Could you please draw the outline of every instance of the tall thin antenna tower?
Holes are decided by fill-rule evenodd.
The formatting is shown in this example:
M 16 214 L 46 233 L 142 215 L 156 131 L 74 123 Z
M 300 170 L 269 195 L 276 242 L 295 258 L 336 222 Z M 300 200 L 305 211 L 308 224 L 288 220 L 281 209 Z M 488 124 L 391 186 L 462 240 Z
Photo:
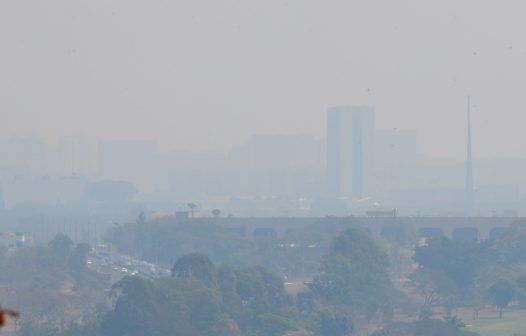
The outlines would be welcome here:
M 473 173 L 472 150 L 472 145 L 471 122 L 471 98 L 472 97 L 468 96 L 467 101 L 467 146 L 466 169 L 465 194 L 466 208 L 466 216 L 473 216 Z

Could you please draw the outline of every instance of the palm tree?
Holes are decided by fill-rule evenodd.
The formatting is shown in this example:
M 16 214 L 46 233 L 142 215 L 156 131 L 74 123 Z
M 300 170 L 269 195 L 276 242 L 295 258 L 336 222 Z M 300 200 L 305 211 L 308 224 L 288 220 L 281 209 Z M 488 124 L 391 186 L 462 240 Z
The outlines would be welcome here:
M 194 213 L 196 207 L 197 209 L 197 205 L 194 203 L 188 203 L 187 205 L 190 209 L 191 217 L 194 218 Z

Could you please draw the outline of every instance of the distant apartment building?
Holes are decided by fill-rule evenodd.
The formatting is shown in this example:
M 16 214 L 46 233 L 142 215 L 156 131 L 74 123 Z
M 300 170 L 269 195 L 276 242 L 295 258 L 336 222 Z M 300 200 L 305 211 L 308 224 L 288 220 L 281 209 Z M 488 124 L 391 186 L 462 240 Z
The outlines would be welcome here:
M 375 142 L 375 113 L 374 108 L 367 106 L 342 106 L 329 108 L 327 115 L 327 173 L 328 195 L 333 198 L 359 199 L 371 195 L 374 170 Z
M 237 170 L 237 172 L 229 178 L 231 184 L 239 181 L 236 195 L 256 195 L 277 196 L 292 199 L 300 197 L 312 197 L 319 188 L 318 176 L 322 175 L 323 163 L 321 142 L 309 136 L 259 135 L 252 137 L 242 146 L 232 151 L 230 155 L 230 162 L 231 170 Z
M 43 139 L 31 137 L 32 138 L 14 138 L 0 139 L 0 179 L 9 176 L 14 176 L 45 175 L 49 174 L 50 166 L 50 149 Z
M 82 199 L 87 182 L 86 178 L 75 176 L 69 176 L 65 177 L 16 177 L 5 179 L 2 184 L 2 192 L 3 204 L 5 208 L 11 208 L 18 205 L 28 204 L 51 205 L 65 204 L 73 202 L 77 202 Z
M 98 147 L 98 178 L 103 179 L 126 180 L 134 183 L 140 190 L 147 190 L 151 188 L 152 184 L 152 179 L 156 174 L 159 167 L 159 150 L 156 142 L 148 140 L 114 140 L 112 141 L 100 141 Z
M 229 199 L 233 197 L 275 197 L 296 200 L 300 198 L 311 198 L 316 196 L 324 185 L 323 168 L 325 160 L 323 142 L 310 136 L 294 135 L 254 135 L 240 146 L 227 151 L 210 151 L 196 152 L 174 151 L 163 154 L 160 174 L 156 174 L 158 190 L 170 188 L 171 197 L 182 199 L 186 197 L 216 199 Z

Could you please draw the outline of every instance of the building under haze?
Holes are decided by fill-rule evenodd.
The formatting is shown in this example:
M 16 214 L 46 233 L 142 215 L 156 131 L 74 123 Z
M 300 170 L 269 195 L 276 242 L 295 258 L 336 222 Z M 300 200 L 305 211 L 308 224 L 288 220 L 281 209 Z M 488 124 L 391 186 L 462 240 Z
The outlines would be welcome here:
M 238 189 L 234 195 L 240 195 L 277 196 L 292 199 L 303 197 L 312 197 L 319 193 L 320 188 L 323 188 L 323 174 L 323 165 L 322 146 L 320 141 L 310 136 L 260 135 L 252 136 L 242 147 L 237 148 L 230 153 L 230 170 L 236 175 L 230 176 L 230 185 L 238 184 Z
M 100 141 L 98 147 L 98 177 L 101 179 L 126 180 L 131 182 L 141 189 L 147 189 L 151 188 L 152 180 L 156 175 L 159 164 L 159 150 L 156 142 L 148 140 L 115 140 L 111 141 Z
M 328 193 L 331 198 L 359 199 L 369 196 L 372 192 L 372 176 L 374 171 L 375 113 L 373 107 L 363 106 L 342 106 L 329 108 L 327 115 L 327 173 Z
M 0 180 L 9 176 L 18 176 L 45 175 L 49 174 L 50 166 L 50 149 L 43 139 L 37 138 L 8 138 L 6 139 L 0 139 Z
M 88 176 L 97 172 L 97 158 L 98 157 L 96 145 L 96 141 L 92 138 L 79 136 L 68 136 L 66 137 L 60 137 L 58 144 L 58 168 L 61 175 L 66 176 Z

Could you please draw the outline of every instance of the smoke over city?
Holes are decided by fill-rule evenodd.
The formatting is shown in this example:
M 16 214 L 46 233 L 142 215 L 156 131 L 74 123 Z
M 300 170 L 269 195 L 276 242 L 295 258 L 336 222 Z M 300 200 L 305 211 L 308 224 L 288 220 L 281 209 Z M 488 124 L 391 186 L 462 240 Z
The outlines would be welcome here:
M 519 0 L 487 1 L 331 1 L 137 1 L 4 1 L 0 5 L 0 254 L 0 327 L 6 335 L 111 336 L 289 336 L 482 335 L 516 336 L 524 334 L 526 310 L 526 190 L 525 103 L 522 92 L 526 84 L 525 3 Z

